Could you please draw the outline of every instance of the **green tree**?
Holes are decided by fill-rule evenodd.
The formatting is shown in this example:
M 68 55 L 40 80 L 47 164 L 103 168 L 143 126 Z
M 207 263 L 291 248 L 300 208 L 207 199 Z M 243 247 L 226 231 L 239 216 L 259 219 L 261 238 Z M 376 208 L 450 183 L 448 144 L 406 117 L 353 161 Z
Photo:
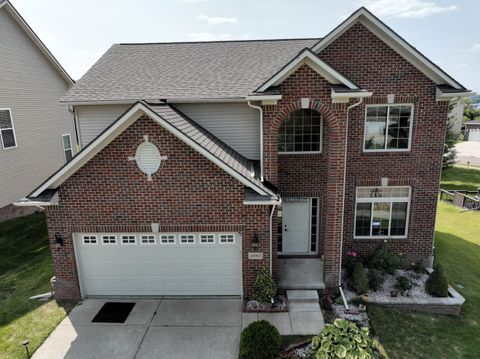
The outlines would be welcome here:
M 456 151 L 455 146 L 458 140 L 458 136 L 452 132 L 453 123 L 454 119 L 452 115 L 453 106 L 451 103 L 449 106 L 449 115 L 446 133 L 444 145 L 444 152 L 442 164 L 442 168 L 445 169 L 451 167 L 455 164 L 456 160 Z

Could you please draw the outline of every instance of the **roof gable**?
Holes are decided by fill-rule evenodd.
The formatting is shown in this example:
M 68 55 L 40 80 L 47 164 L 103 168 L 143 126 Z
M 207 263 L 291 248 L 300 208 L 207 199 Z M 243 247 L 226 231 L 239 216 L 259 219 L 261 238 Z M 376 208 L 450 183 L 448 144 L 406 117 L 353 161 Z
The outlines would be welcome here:
M 47 59 L 61 76 L 69 85 L 73 85 L 75 82 L 61 65 L 58 61 L 43 43 L 28 24 L 18 12 L 15 8 L 8 0 L 3 0 L 5 1 L 0 1 L 0 9 L 5 9 L 9 14 L 26 34 L 40 51 Z
M 465 90 L 465 87 L 460 84 L 444 71 L 407 42 L 384 23 L 362 6 L 349 17 L 315 45 L 311 48 L 315 53 L 319 53 L 343 34 L 347 30 L 356 23 L 359 22 L 378 37 L 395 51 L 423 73 L 435 83 L 438 85 L 447 84 L 458 90 Z
M 300 52 L 289 62 L 281 69 L 259 87 L 255 92 L 262 92 L 273 86 L 277 86 L 303 65 L 306 64 L 332 84 L 343 85 L 352 90 L 360 90 L 358 86 L 338 72 L 319 58 L 316 54 L 306 47 Z
M 35 198 L 41 195 L 45 190 L 57 188 L 118 136 L 141 116 L 145 114 L 175 136 L 238 180 L 246 186 L 263 196 L 267 196 L 273 199 L 277 199 L 276 194 L 262 183 L 256 176 L 253 162 L 246 159 L 203 128 L 180 113 L 167 104 L 159 104 L 153 105 L 142 102 L 137 102 L 71 160 L 32 192 L 28 197 Z

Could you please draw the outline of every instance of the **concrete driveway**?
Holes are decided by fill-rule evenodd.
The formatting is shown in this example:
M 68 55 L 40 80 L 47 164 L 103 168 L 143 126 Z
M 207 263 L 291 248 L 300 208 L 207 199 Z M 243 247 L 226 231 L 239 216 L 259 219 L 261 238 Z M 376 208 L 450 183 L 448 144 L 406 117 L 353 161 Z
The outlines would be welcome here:
M 470 141 L 465 141 L 457 144 L 455 147 L 457 151 L 457 162 L 465 165 L 470 164 L 474 166 L 480 166 L 480 142 Z
M 137 303 L 124 324 L 92 323 L 91 321 L 107 300 L 101 299 L 88 299 L 79 304 L 57 327 L 33 356 L 34 359 L 55 359 L 59 358 L 82 359 L 96 358 L 113 359 L 195 358 L 199 359 L 230 358 L 238 358 L 240 333 L 242 324 L 241 299 L 189 299 L 175 300 L 171 299 L 153 300 L 124 300 Z

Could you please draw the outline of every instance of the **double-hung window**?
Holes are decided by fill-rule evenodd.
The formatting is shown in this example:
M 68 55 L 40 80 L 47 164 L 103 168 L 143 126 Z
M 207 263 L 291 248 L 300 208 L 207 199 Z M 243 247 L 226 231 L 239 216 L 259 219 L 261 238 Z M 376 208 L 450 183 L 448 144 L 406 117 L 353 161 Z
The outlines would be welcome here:
M 366 108 L 366 115 L 364 141 L 364 151 L 368 152 L 375 151 L 406 151 L 410 150 L 411 144 L 413 116 L 413 105 L 408 104 L 396 105 L 368 105 Z
M 10 109 L 0 109 L 0 141 L 1 139 L 3 149 L 13 148 L 17 146 L 15 133 L 13 123 L 12 117 Z
M 72 147 L 70 134 L 66 134 L 62 135 L 63 150 L 64 150 L 65 161 L 68 162 L 73 158 L 73 151 Z
M 355 238 L 382 237 L 404 238 L 407 236 L 409 209 L 410 205 L 411 191 L 411 187 L 358 187 L 356 195 L 356 207 L 355 230 L 354 234 Z

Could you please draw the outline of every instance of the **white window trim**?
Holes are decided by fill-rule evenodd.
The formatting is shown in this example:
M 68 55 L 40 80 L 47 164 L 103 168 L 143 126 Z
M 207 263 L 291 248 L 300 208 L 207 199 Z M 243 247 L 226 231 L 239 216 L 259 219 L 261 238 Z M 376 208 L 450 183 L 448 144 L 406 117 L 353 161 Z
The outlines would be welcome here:
M 8 150 L 13 149 L 18 147 L 18 144 L 16 134 L 12 112 L 10 108 L 0 108 L 0 111 L 8 111 L 10 115 L 11 124 L 11 128 L 0 129 L 0 140 L 2 144 L 2 149 L 4 150 Z M 8 130 L 10 129 L 14 132 L 13 133 L 15 144 L 15 146 L 8 147 L 4 147 L 4 144 L 2 131 L 4 130 Z
M 176 237 L 175 233 L 163 233 L 159 235 L 159 244 L 162 245 L 172 245 L 176 244 L 177 240 L 177 235 Z M 174 241 L 172 243 L 168 242 L 162 242 L 162 236 L 173 236 Z
M 235 233 L 219 233 L 218 238 L 219 238 L 218 243 L 223 245 L 228 244 L 235 244 L 236 242 L 236 237 Z M 223 242 L 221 241 L 221 237 L 223 236 L 233 236 L 233 242 L 227 242 L 229 241 Z
M 363 152 L 368 153 L 394 152 L 407 152 L 411 151 L 411 147 L 413 135 L 413 126 L 415 110 L 415 107 L 413 103 L 394 103 L 392 104 L 372 104 L 366 105 L 365 110 L 364 128 L 363 145 Z M 409 129 L 408 148 L 404 149 L 390 149 L 386 148 L 387 142 L 388 131 L 390 107 L 395 106 L 411 106 L 411 117 Z M 387 107 L 387 115 L 385 139 L 385 145 L 383 149 L 365 149 L 365 142 L 367 130 L 367 109 L 370 107 Z
M 210 244 L 211 245 L 216 243 L 216 237 L 214 233 L 201 233 L 199 236 L 199 244 L 206 245 Z M 213 236 L 213 242 L 202 242 L 202 237 L 205 236 Z
M 118 244 L 118 240 L 117 235 L 109 234 L 102 234 L 101 237 L 101 244 L 104 245 L 111 246 L 116 245 Z M 108 238 L 108 240 L 110 240 L 114 239 L 116 241 L 113 243 L 105 243 L 104 240 L 105 238 L 103 237 L 115 237 L 113 238 Z
M 69 150 L 72 158 L 74 157 L 73 148 L 72 144 L 71 137 L 70 133 L 65 133 L 67 134 L 62 134 L 62 145 L 64 157 L 65 163 L 67 163 L 68 162 L 67 157 L 65 153 L 65 152 Z M 65 148 L 65 144 L 63 139 L 64 139 L 65 136 L 68 136 L 70 145 L 70 148 Z
M 196 244 L 196 235 L 193 233 L 183 233 L 179 234 L 179 244 L 184 245 L 191 245 Z M 193 242 L 182 242 L 182 236 L 193 236 Z
M 320 113 L 320 141 L 319 146 L 320 150 L 318 151 L 278 151 L 278 142 L 277 145 L 277 154 L 282 155 L 295 155 L 316 154 L 321 154 L 323 150 L 323 130 L 324 124 L 323 117 Z M 278 141 L 278 133 L 277 135 L 277 143 Z M 292 112 L 292 113 L 297 111 L 299 110 L 297 110 Z M 285 117 L 284 122 L 286 119 Z M 314 111 L 316 110 L 311 110 Z
M 136 245 L 137 243 L 137 235 L 133 234 L 124 234 L 120 235 L 120 244 L 123 245 Z M 125 243 L 123 242 L 124 238 L 123 238 L 124 236 L 133 237 L 134 237 L 134 243 Z
M 152 246 L 157 244 L 157 238 L 155 234 L 149 233 L 151 234 L 140 234 L 140 238 L 139 241 L 141 245 L 147 245 Z M 142 241 L 145 239 L 149 240 L 152 238 L 143 238 L 146 237 L 153 237 L 154 242 L 152 243 L 147 242 L 145 243 Z
M 97 235 L 95 234 L 83 234 L 81 237 L 81 241 L 82 245 L 89 246 L 95 245 L 94 246 L 98 245 L 99 241 L 99 239 Z M 95 239 L 97 241 L 94 243 L 85 243 L 85 237 L 95 237 L 93 238 L 89 238 L 91 241 L 91 239 Z
M 356 187 L 355 202 L 353 238 L 356 239 L 404 239 L 408 238 L 409 223 L 410 217 L 411 198 L 412 188 L 411 186 L 388 186 L 384 187 L 378 186 L 363 186 L 361 187 Z M 403 203 L 407 202 L 407 210 L 406 217 L 405 234 L 401 236 L 375 236 L 371 235 L 367 236 L 357 236 L 356 233 L 357 203 L 388 203 L 399 202 Z M 358 188 L 409 188 L 409 193 L 408 197 L 392 197 L 358 198 Z M 390 206 L 389 222 L 389 226 L 388 230 L 390 234 L 391 225 L 392 206 Z M 370 234 L 372 231 L 373 209 L 371 210 L 370 225 Z

